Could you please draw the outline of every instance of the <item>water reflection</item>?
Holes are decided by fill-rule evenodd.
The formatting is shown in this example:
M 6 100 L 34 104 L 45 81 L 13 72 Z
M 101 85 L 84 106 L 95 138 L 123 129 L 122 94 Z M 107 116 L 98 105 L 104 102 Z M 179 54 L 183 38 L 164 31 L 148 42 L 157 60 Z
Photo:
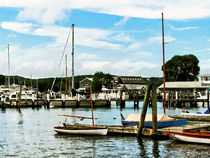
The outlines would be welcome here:
M 143 139 L 141 138 L 139 138 L 138 141 L 138 143 L 140 151 L 140 157 L 145 157 L 146 155 L 146 151 Z
M 138 138 L 138 143 L 140 151 L 140 157 L 151 157 L 151 156 L 155 158 L 157 158 L 161 157 L 160 155 L 159 144 L 158 140 L 154 140 L 147 138 L 140 138 L 139 140 Z M 152 149 L 151 147 L 152 145 Z
M 1 112 L 0 117 L 0 157 L 8 157 L 12 155 L 27 157 L 116 157 L 170 157 L 183 157 L 183 155 L 187 157 L 207 157 L 210 155 L 209 146 L 203 145 L 192 145 L 177 143 L 170 140 L 160 141 L 144 138 L 139 141 L 136 137 L 118 136 L 100 136 L 94 137 L 80 136 L 58 135 L 53 129 L 54 126 L 58 125 L 59 121 L 63 121 L 64 117 L 59 117 L 60 114 L 69 114 L 86 116 L 90 116 L 91 112 L 89 108 L 76 108 L 54 109 L 36 108 L 32 110 L 31 108 L 23 108 L 20 113 L 17 109 L 6 109 L 6 112 Z M 96 124 L 115 125 L 121 124 L 120 113 L 120 107 L 114 105 L 109 109 L 95 109 L 94 114 L 96 118 Z M 125 107 L 123 114 L 126 116 L 131 113 L 140 113 L 141 108 L 138 110 L 133 108 L 133 103 Z M 85 120 L 82 122 L 92 124 L 90 120 Z M 175 110 L 167 110 L 167 112 L 175 113 Z M 162 105 L 159 105 L 159 110 L 162 111 Z M 151 113 L 151 108 L 147 110 Z

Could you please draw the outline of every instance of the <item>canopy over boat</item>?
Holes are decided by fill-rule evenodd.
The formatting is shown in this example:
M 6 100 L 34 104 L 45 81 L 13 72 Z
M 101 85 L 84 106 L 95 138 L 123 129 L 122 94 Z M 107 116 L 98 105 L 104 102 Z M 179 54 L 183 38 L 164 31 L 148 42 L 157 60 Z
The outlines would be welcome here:
M 185 125 L 187 124 L 187 120 L 177 120 L 168 116 L 165 114 L 158 114 L 157 117 L 157 127 L 160 128 L 174 126 L 178 126 Z M 127 118 L 128 119 L 124 119 L 124 118 L 121 113 L 121 121 L 123 125 L 139 125 L 139 121 L 141 116 L 140 114 L 129 114 Z M 152 114 L 146 114 L 145 118 L 144 127 L 152 127 Z
M 141 115 L 139 114 L 129 114 L 127 118 L 126 117 L 125 121 L 130 121 L 139 122 Z M 157 114 L 157 121 L 169 121 L 174 120 L 174 119 L 170 117 L 165 114 Z M 146 114 L 145 118 L 145 122 L 152 122 L 152 114 Z

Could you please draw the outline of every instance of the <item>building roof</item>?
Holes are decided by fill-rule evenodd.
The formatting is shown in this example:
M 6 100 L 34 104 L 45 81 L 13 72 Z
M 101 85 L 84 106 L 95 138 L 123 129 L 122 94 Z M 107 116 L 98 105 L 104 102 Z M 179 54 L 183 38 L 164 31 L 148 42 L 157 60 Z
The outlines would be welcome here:
M 81 79 L 80 83 L 86 80 L 88 80 L 92 82 L 93 80 L 93 78 L 86 78 L 82 80 Z
M 146 84 L 146 83 L 143 79 L 142 77 L 128 76 L 120 76 L 119 79 L 119 81 L 123 83 L 124 84 Z
M 166 82 L 165 85 L 166 88 L 176 89 L 181 88 L 185 89 L 190 88 L 188 89 L 197 88 L 207 88 L 210 86 L 202 86 L 202 82 L 200 81 L 186 81 L 184 82 Z M 163 89 L 163 83 L 162 85 L 157 88 L 159 89 Z

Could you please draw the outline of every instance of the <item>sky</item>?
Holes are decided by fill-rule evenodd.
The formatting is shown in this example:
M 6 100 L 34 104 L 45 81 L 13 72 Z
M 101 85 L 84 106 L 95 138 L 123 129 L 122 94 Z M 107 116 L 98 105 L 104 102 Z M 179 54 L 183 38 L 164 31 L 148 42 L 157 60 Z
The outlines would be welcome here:
M 71 69 L 72 33 L 71 25 L 75 24 L 74 32 L 75 42 L 75 47 L 74 51 L 75 55 L 75 75 L 89 75 L 99 71 L 116 75 L 131 76 L 154 77 L 162 77 L 161 67 L 163 62 L 162 47 L 162 28 L 161 13 L 164 13 L 165 47 L 165 55 L 166 61 L 170 60 L 174 55 L 181 55 L 194 54 L 199 60 L 200 74 L 210 73 L 210 0 L 204 0 L 200 1 L 196 0 L 149 0 L 145 1 L 133 0 L 32 0 L 1 0 L 0 6 L 0 74 L 8 75 L 8 45 L 9 43 L 10 65 L 10 75 L 20 75 L 25 77 L 40 78 L 46 77 L 65 76 L 65 59 L 61 54 L 67 55 L 68 76 L 71 76 Z M 70 36 L 67 42 L 67 38 L 70 31 Z M 66 42 L 67 44 L 64 52 Z

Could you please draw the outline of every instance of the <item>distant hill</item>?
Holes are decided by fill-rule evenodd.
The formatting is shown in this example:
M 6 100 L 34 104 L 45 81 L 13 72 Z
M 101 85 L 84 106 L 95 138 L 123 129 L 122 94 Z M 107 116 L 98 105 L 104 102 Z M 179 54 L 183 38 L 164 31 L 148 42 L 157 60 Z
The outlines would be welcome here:
M 14 84 L 20 84 L 28 86 L 36 87 L 37 80 L 35 79 L 26 78 L 19 76 L 10 76 L 10 84 L 16 83 Z M 42 78 L 38 79 L 38 85 L 39 91 L 43 92 L 46 91 L 51 88 L 54 78 Z M 65 90 L 65 78 L 57 77 L 53 89 L 54 91 Z M 75 76 L 74 81 L 75 79 L 75 88 L 79 88 L 79 82 L 85 78 L 88 77 L 93 77 L 93 75 L 78 75 L 80 76 Z M 8 84 L 8 80 L 7 76 L 1 75 L 0 76 L 0 85 L 6 85 Z M 69 86 L 69 76 L 68 78 L 68 88 Z M 70 83 L 71 81 L 71 76 L 70 78 Z
M 26 78 L 19 76 L 10 76 L 10 84 L 16 83 L 14 84 L 20 84 L 28 86 L 36 87 L 37 80 L 35 79 Z M 46 91 L 51 88 L 54 78 L 42 78 L 38 79 L 38 85 L 39 91 L 43 92 Z M 65 89 L 65 78 L 57 77 L 53 89 L 54 91 L 58 91 L 60 90 L 64 91 Z M 161 85 L 163 83 L 163 79 L 159 77 L 152 77 L 150 78 L 143 78 L 146 82 L 147 84 L 151 83 L 156 85 L 157 86 Z M 80 76 L 75 76 L 74 81 L 75 79 L 75 87 L 76 89 L 79 88 L 79 82 L 87 77 L 90 78 L 94 76 L 92 75 L 78 75 Z M 8 80 L 7 76 L 1 75 L 0 76 L 0 85 L 7 85 L 8 81 Z M 69 86 L 69 77 L 68 79 L 68 88 Z M 70 86 L 71 84 L 71 76 L 70 78 Z

